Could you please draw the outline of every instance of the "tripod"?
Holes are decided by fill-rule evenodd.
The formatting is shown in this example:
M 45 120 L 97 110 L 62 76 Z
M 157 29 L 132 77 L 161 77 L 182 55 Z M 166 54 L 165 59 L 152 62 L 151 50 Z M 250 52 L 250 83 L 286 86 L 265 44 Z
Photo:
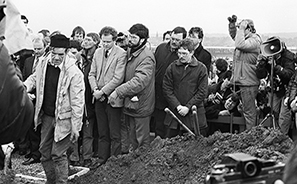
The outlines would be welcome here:
M 273 98 L 274 94 L 273 90 L 274 86 L 273 80 L 274 68 L 275 61 L 274 56 L 271 56 L 270 58 L 271 62 L 271 66 L 270 79 L 270 88 L 271 86 L 270 93 L 270 105 L 271 107 L 270 111 L 260 123 L 259 126 L 262 126 L 269 118 L 273 118 L 272 119 L 273 128 L 276 129 L 275 117 L 273 111 Z

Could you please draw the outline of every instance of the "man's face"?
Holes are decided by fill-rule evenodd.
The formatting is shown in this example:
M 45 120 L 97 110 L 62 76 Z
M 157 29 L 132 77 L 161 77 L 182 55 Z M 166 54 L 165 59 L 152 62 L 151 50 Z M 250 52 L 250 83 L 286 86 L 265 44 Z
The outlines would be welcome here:
M 91 48 L 94 46 L 95 46 L 96 43 L 95 42 L 92 37 L 86 36 L 83 41 L 83 42 L 82 46 L 86 49 L 90 49 Z
M 79 32 L 76 32 L 73 38 L 75 40 L 79 41 L 81 43 L 83 40 L 83 33 Z
M 34 54 L 38 57 L 39 57 L 44 54 L 45 50 L 45 49 L 44 45 L 42 41 L 38 42 L 34 42 L 33 44 L 34 50 Z
M 192 34 L 189 34 L 189 38 L 193 40 L 195 47 L 199 46 L 199 45 L 201 42 L 203 40 L 198 37 L 198 33 L 193 32 Z
M 63 61 L 66 55 L 66 48 L 53 48 L 51 55 L 52 60 L 52 64 L 56 65 L 60 65 Z
M 171 35 L 170 41 L 170 45 L 172 49 L 174 49 L 178 48 L 178 47 L 179 40 L 180 42 L 183 38 L 183 33 L 174 33 L 174 31 Z
M 105 50 L 109 50 L 110 49 L 114 46 L 115 42 L 112 38 L 112 35 L 108 34 L 110 35 L 102 35 L 101 40 L 102 46 Z
M 231 110 L 236 106 L 236 104 L 232 99 L 231 97 L 227 99 L 224 106 L 225 106 L 226 109 L 230 111 Z
M 189 50 L 185 49 L 182 47 L 181 46 L 178 50 L 178 55 L 180 62 L 185 63 L 189 63 L 191 62 L 191 58 L 193 54 L 192 52 L 189 52 Z
M 141 40 L 139 36 L 135 34 L 129 34 L 128 37 L 128 47 L 132 48 L 135 47 L 139 46 L 140 44 L 140 40 Z

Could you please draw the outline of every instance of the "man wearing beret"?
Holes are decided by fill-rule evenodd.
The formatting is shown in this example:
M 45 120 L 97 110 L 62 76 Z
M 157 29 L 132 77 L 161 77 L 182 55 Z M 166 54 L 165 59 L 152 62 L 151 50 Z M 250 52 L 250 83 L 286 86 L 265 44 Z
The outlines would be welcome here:
M 41 152 L 41 162 L 45 172 L 47 180 L 47 183 L 67 183 L 68 173 L 68 161 L 66 155 L 66 151 L 72 143 L 77 141 L 82 124 L 82 120 L 84 105 L 84 95 L 85 87 L 82 73 L 75 64 L 75 58 L 67 54 L 67 49 L 69 46 L 69 39 L 64 35 L 58 34 L 51 37 L 51 42 L 50 44 L 51 50 L 48 56 L 37 65 L 36 70 L 24 83 L 28 93 L 36 88 L 36 99 L 34 123 L 36 128 L 41 123 L 41 139 L 39 151 Z
M 128 57 L 126 69 L 125 74 L 125 78 L 124 83 L 119 86 L 114 90 L 110 96 L 111 104 L 116 103 L 117 99 L 124 99 L 124 108 L 123 112 L 125 116 L 125 120 L 130 127 L 130 140 L 132 145 L 132 149 L 134 150 L 141 147 L 145 149 L 149 147 L 150 141 L 150 127 L 149 125 L 151 116 L 154 110 L 155 98 L 155 58 L 151 50 L 146 46 L 147 40 L 149 37 L 149 30 L 142 24 L 134 24 L 129 30 L 128 41 L 129 39 L 128 48 Z

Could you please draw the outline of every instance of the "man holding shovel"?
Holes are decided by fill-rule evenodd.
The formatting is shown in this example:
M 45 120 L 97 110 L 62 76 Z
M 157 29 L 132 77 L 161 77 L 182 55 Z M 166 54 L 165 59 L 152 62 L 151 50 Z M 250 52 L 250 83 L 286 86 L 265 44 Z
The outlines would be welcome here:
M 184 38 L 180 43 L 178 50 L 178 55 L 179 59 L 170 64 L 166 71 L 163 81 L 163 90 L 165 98 L 169 104 L 169 108 L 190 130 L 194 130 L 194 117 L 190 110 L 194 104 L 197 108 L 199 127 L 201 135 L 206 136 L 207 132 L 207 124 L 205 115 L 205 111 L 203 103 L 204 99 L 206 98 L 208 81 L 207 69 L 204 64 L 200 62 L 193 56 L 195 47 L 193 41 L 188 38 Z M 181 135 L 187 130 L 179 124 L 177 119 L 168 113 L 165 118 L 164 124 L 168 126 L 168 130 L 165 136 L 169 138 L 179 135 Z

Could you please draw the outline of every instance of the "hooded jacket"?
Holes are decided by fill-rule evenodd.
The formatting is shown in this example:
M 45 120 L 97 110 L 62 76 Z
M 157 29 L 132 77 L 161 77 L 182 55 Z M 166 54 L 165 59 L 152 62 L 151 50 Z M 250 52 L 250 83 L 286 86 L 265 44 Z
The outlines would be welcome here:
M 58 79 L 57 96 L 55 104 L 55 117 L 56 123 L 54 135 L 54 140 L 57 142 L 61 140 L 71 133 L 72 127 L 80 131 L 82 126 L 82 120 L 85 101 L 84 98 L 85 87 L 83 74 L 75 64 L 76 59 L 70 56 L 67 53 L 61 67 L 61 71 Z M 35 114 L 34 118 L 35 128 L 42 123 L 40 118 L 43 114 L 42 107 L 44 97 L 44 93 L 46 70 L 51 57 L 50 53 L 46 58 L 38 63 L 36 70 L 24 83 L 28 92 L 36 88 L 36 97 Z

